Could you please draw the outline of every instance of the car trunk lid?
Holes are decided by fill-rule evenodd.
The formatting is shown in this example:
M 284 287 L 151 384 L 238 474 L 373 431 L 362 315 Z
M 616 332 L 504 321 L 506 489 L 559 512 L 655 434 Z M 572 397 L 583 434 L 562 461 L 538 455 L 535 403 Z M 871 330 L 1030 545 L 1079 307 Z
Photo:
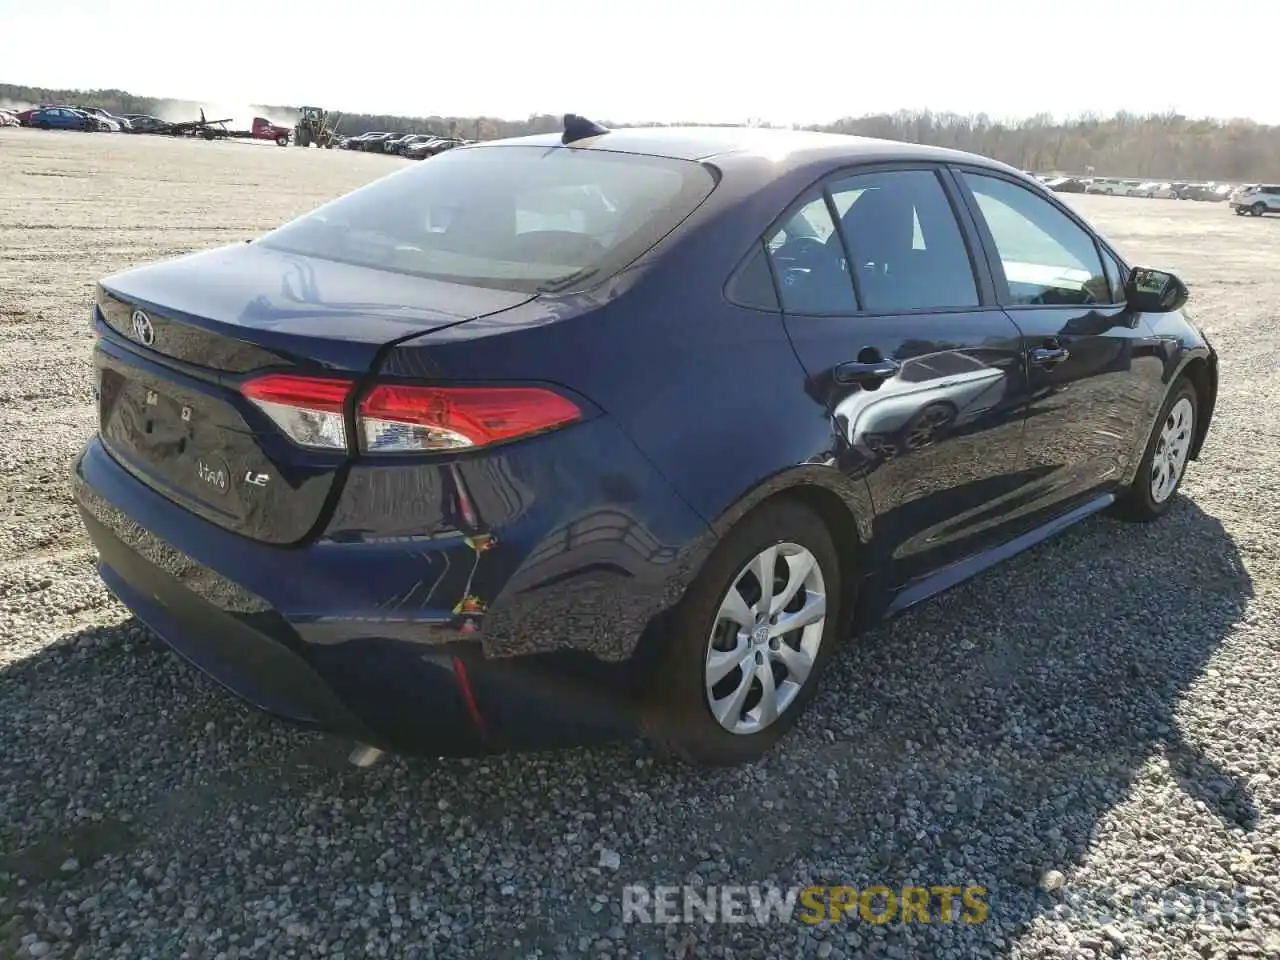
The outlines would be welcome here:
M 140 481 L 220 527 L 269 543 L 303 541 L 320 519 L 351 455 L 344 445 L 325 450 L 298 446 L 241 390 L 265 371 L 341 380 L 361 380 L 376 367 L 379 354 L 394 342 L 498 312 L 531 299 L 527 294 L 445 283 L 289 254 L 252 244 L 217 250 L 130 271 L 102 281 L 96 312 L 107 329 L 94 352 L 99 394 L 99 433 L 110 454 Z

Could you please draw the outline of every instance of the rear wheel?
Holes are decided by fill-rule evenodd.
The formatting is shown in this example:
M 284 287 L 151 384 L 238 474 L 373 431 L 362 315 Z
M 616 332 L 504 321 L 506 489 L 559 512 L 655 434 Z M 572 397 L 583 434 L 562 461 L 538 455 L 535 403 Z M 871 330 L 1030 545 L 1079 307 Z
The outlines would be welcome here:
M 1116 505 L 1116 514 L 1124 519 L 1143 522 L 1156 519 L 1168 510 L 1185 472 L 1198 423 L 1198 398 L 1191 381 L 1182 376 L 1170 390 L 1150 437 L 1132 487 Z
M 647 700 L 647 734 L 658 751 L 697 764 L 726 765 L 757 760 L 793 726 L 816 691 L 818 681 L 838 641 L 842 596 L 841 566 L 831 537 L 820 516 L 797 502 L 783 501 L 766 505 L 749 514 L 720 543 L 676 609 L 668 648 L 651 677 Z

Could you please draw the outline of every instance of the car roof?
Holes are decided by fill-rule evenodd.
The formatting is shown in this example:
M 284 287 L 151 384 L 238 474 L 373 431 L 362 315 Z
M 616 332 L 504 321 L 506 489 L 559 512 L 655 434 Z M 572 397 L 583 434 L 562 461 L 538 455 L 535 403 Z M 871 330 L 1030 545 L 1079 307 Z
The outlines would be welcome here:
M 605 134 L 578 140 L 570 145 L 576 149 L 592 149 L 702 161 L 729 156 L 758 157 L 795 165 L 813 161 L 834 160 L 865 162 L 912 160 L 940 162 L 970 162 L 1010 170 L 1014 168 L 985 157 L 949 149 L 867 137 L 810 131 L 768 128 L 683 126 L 679 127 L 627 127 L 612 129 Z M 551 147 L 564 146 L 561 133 L 553 133 L 481 142 L 476 147 L 523 145 Z

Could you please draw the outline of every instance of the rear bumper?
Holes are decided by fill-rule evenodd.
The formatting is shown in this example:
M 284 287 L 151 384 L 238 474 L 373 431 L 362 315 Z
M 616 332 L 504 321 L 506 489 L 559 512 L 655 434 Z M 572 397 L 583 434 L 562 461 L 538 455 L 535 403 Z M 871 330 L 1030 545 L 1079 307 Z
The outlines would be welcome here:
M 536 749 L 613 740 L 640 732 L 635 706 L 623 697 L 602 697 L 597 689 L 535 658 L 504 663 L 487 662 L 475 643 L 457 643 L 414 650 L 398 640 L 369 638 L 308 649 L 286 621 L 270 608 L 249 612 L 215 604 L 133 548 L 82 502 L 81 511 L 88 534 L 99 553 L 99 572 L 112 592 L 176 652 L 247 703 L 289 721 L 395 751 L 437 756 L 467 756 L 505 750 Z M 206 586 L 218 576 L 187 561 L 186 573 L 203 578 Z M 227 591 L 242 600 L 242 591 Z
M 219 529 L 151 491 L 119 466 L 95 437 L 75 464 L 73 487 L 86 529 L 98 551 L 102 579 L 127 607 L 182 656 L 248 703 L 289 720 L 400 752 L 434 755 L 468 755 L 609 741 L 639 733 L 638 693 L 639 659 L 630 655 L 608 663 L 589 649 L 618 624 L 613 584 L 595 597 L 583 595 L 583 579 L 535 576 L 526 598 L 518 588 L 523 565 L 500 563 L 493 573 L 512 585 L 479 620 L 486 633 L 467 633 L 468 618 L 453 615 L 452 602 L 475 567 L 475 552 L 457 537 L 440 542 L 323 543 L 301 548 L 274 548 Z M 562 589 L 575 593 L 578 616 L 559 619 L 564 648 L 548 651 L 539 643 L 487 651 L 489 618 L 498 611 L 497 625 L 516 630 L 530 608 L 553 609 Z M 429 605 L 432 582 L 421 577 L 434 570 L 446 571 L 435 584 L 446 605 Z M 524 564 L 532 574 L 545 566 L 536 548 Z M 422 590 L 407 598 L 400 582 L 421 582 Z M 519 544 L 521 529 L 517 524 L 504 544 Z M 418 618 L 406 616 L 401 600 L 409 600 Z M 600 558 L 587 551 L 581 558 L 590 567 Z M 360 591 L 377 587 L 376 604 Z M 569 649 L 576 636 L 587 648 Z M 640 590 L 648 607 L 653 591 Z

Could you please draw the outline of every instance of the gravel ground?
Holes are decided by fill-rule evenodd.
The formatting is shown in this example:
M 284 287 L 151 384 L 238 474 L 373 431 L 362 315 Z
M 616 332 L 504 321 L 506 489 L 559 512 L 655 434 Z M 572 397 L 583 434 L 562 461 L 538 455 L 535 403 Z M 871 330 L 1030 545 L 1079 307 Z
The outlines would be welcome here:
M 93 428 L 86 320 L 94 278 L 134 263 L 245 238 L 397 166 L 387 158 L 243 145 L 0 130 L 0 791 L 0 956 L 113 958 L 509 956 L 888 957 L 1236 957 L 1280 954 L 1280 597 L 1280 338 L 1276 337 L 1280 220 L 1234 218 L 1221 205 L 1084 197 L 1075 201 L 1133 257 L 1177 270 L 1190 282 L 1194 309 L 1222 354 L 1223 387 L 1212 437 L 1171 515 L 1147 528 L 1096 518 L 886 627 L 844 652 L 801 729 L 756 767 L 707 773 L 654 764 L 635 746 L 470 761 L 391 760 L 366 772 L 345 765 L 345 744 L 289 729 L 240 705 L 157 644 L 102 588 L 66 492 L 68 461 Z M 982 924 L 622 924 L 623 884 L 850 884 L 985 885 L 990 917 Z

